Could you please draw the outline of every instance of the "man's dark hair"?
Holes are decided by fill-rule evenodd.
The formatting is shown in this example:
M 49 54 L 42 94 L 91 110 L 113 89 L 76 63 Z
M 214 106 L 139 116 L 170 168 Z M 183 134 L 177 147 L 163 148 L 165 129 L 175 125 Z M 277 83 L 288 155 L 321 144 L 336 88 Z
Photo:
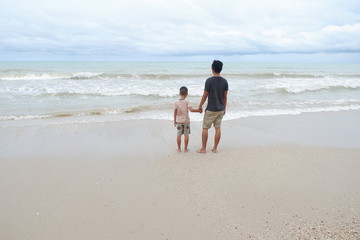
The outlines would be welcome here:
M 180 90 L 179 95 L 183 95 L 184 96 L 188 94 L 188 90 L 187 87 L 184 86 L 180 88 Z
M 212 64 L 212 69 L 213 69 L 215 73 L 220 73 L 222 70 L 223 64 L 222 62 L 218 60 L 214 60 Z

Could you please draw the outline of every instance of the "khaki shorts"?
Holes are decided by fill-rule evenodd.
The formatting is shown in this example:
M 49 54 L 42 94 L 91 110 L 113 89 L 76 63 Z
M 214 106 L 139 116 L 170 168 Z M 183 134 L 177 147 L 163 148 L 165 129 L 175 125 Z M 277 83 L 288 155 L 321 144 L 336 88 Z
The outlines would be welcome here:
M 188 136 L 190 133 L 190 123 L 179 124 L 179 123 L 176 125 L 177 129 L 177 136 L 180 136 L 184 134 L 186 136 Z
M 221 122 L 224 115 L 224 111 L 213 112 L 208 110 L 206 110 L 205 113 L 203 120 L 203 128 L 210 129 L 213 123 L 214 125 L 215 128 L 220 128 L 221 126 Z

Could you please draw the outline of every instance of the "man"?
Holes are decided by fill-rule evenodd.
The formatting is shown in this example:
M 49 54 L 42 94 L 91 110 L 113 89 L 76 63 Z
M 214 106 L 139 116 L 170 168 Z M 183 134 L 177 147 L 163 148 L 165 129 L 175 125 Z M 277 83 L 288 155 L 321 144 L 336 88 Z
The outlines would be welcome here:
M 213 76 L 207 79 L 205 85 L 204 92 L 201 101 L 199 105 L 199 110 L 202 111 L 202 106 L 208 98 L 208 104 L 206 108 L 203 121 L 202 142 L 202 148 L 197 151 L 199 153 L 206 153 L 206 146 L 208 138 L 208 128 L 209 130 L 213 124 L 215 128 L 214 146 L 211 151 L 216 154 L 217 149 L 221 136 L 221 123 L 222 119 L 226 112 L 227 98 L 228 88 L 228 84 L 226 79 L 220 76 L 220 72 L 222 71 L 223 63 L 218 60 L 214 60 L 212 64 L 212 70 Z

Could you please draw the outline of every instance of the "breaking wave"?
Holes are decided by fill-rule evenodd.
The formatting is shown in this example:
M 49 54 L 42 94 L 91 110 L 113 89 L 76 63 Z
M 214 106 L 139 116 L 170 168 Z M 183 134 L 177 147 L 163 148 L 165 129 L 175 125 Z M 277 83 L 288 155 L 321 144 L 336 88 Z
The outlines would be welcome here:
M 64 73 L 48 73 L 36 74 L 32 73 L 20 74 L 7 74 L 0 76 L 0 80 L 14 81 L 19 80 L 50 80 L 71 79 L 77 80 L 84 79 L 93 79 L 98 78 L 104 73 L 83 72 L 80 72 L 72 74 Z
M 16 81 L 17 80 L 50 80 L 71 79 L 75 80 L 98 79 L 133 79 L 156 80 L 192 79 L 205 79 L 209 77 L 209 74 L 200 74 L 174 73 L 170 74 L 166 73 L 114 73 L 92 72 L 61 73 L 55 73 L 51 72 L 47 73 L 25 73 L 13 74 L 3 71 L 0 75 L 0 80 Z M 225 73 L 224 77 L 235 80 L 252 79 L 326 79 L 330 78 L 353 79 L 360 79 L 360 74 L 330 74 L 308 73 L 265 72 L 253 73 Z

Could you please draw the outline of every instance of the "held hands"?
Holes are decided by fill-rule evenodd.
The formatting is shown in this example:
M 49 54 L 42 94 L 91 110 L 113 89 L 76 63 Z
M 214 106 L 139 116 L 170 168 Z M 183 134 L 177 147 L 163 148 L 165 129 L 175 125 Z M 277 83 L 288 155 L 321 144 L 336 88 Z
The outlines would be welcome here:
M 197 112 L 202 113 L 203 109 L 202 111 L 202 107 L 196 108 L 198 109 L 190 107 L 188 109 L 192 112 Z

